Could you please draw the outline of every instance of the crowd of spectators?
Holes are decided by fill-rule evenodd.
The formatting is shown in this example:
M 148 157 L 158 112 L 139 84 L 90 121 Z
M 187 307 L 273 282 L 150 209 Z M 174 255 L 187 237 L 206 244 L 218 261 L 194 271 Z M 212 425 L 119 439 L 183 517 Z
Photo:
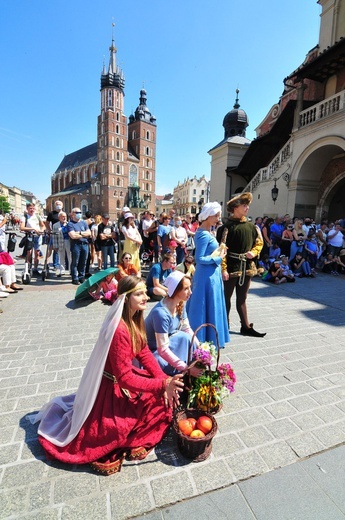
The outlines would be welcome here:
M 288 215 L 278 216 L 274 219 L 265 216 L 256 218 L 255 223 L 261 230 L 264 242 L 264 246 L 259 261 L 260 274 L 264 280 L 277 284 L 295 281 L 296 277 L 304 277 L 315 278 L 318 272 L 328 273 L 334 276 L 345 274 L 345 218 L 332 222 L 325 219 L 318 223 L 310 217 L 300 218 L 292 218 Z M 287 271 L 291 274 L 286 275 Z

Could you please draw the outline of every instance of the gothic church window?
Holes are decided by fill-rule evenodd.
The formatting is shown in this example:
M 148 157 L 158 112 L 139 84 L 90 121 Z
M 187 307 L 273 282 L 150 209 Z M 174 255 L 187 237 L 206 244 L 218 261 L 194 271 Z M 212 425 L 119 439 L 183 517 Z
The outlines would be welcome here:
M 130 185 L 138 184 L 138 172 L 137 168 L 133 163 L 130 167 L 129 174 L 129 181 Z
M 113 106 L 113 101 L 112 90 L 109 90 L 108 93 L 108 106 L 111 107 Z

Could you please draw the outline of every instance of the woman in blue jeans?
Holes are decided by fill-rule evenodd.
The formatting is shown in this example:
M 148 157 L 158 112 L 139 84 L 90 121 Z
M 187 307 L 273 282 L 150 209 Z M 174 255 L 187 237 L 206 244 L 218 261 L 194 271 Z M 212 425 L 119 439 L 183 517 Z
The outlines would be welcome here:
M 82 215 L 80 208 L 73 208 L 71 215 L 71 219 L 67 225 L 67 231 L 70 238 L 71 260 L 71 267 L 72 283 L 75 285 L 79 285 L 84 281 L 86 262 L 88 254 L 88 239 L 91 235 L 90 229 L 85 221 L 81 219 Z
M 307 237 L 303 229 L 303 221 L 301 220 L 297 220 L 294 225 L 294 230 L 292 231 L 293 239 L 291 243 L 289 261 L 291 262 L 294 258 L 297 252 L 298 252 L 302 253 L 304 248 L 304 244 Z

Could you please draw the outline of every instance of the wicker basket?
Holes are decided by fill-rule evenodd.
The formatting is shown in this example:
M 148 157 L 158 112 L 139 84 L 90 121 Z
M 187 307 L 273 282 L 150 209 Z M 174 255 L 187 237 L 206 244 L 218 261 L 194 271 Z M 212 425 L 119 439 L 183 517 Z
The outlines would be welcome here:
M 173 422 L 173 426 L 178 438 L 178 448 L 183 456 L 195 462 L 200 462 L 206 460 L 209 456 L 212 450 L 212 440 L 217 431 L 217 423 L 214 417 L 209 413 L 193 409 L 181 410 L 177 410 L 174 415 Z M 210 432 L 204 437 L 196 438 L 192 438 L 184 434 L 179 430 L 178 423 L 181 419 L 193 418 L 197 419 L 202 416 L 208 416 L 212 421 L 213 426 Z
M 195 331 L 190 343 L 188 355 L 188 365 L 190 365 L 192 359 L 193 347 L 194 341 L 198 331 L 204 327 L 209 327 L 213 328 L 216 336 L 216 343 L 217 353 L 216 368 L 218 368 L 220 356 L 220 347 L 217 328 L 212 324 L 206 323 L 199 326 Z M 204 412 L 206 411 L 211 414 L 215 414 L 219 412 L 222 408 L 222 403 L 218 404 L 216 407 L 212 407 L 209 402 L 206 409 L 202 411 Z M 192 376 L 189 375 L 189 379 L 187 383 L 187 388 L 191 388 L 192 382 Z M 212 383 L 209 384 L 212 386 Z

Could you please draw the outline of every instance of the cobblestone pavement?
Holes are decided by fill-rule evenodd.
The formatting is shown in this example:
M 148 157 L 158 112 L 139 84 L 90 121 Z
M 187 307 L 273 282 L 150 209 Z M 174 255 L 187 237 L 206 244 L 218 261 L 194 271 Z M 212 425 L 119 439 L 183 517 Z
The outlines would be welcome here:
M 345 278 L 319 274 L 316 279 L 302 279 L 293 284 L 274 286 L 255 279 L 249 297 L 249 314 L 258 330 L 268 332 L 262 340 L 240 336 L 237 313 L 232 312 L 231 341 L 221 353 L 221 361 L 231 361 L 238 378 L 235 394 L 225 401 L 223 408 L 216 416 L 219 430 L 213 441 L 213 449 L 210 457 L 202 463 L 190 463 L 180 455 L 172 432 L 146 460 L 139 463 L 126 462 L 120 474 L 105 478 L 95 474 L 86 466 L 74 467 L 46 460 L 37 440 L 37 426 L 32 426 L 25 418 L 27 414 L 37 410 L 53 396 L 72 393 L 77 387 L 85 364 L 96 340 L 100 326 L 108 308 L 99 302 L 84 301 L 76 305 L 74 299 L 74 290 L 68 280 L 53 277 L 43 282 L 34 280 L 20 292 L 1 301 L 0 335 L 0 519 L 124 519 L 146 514 L 177 502 L 200 496 L 230 485 L 293 463 L 345 442 L 345 360 L 344 339 L 345 317 Z

